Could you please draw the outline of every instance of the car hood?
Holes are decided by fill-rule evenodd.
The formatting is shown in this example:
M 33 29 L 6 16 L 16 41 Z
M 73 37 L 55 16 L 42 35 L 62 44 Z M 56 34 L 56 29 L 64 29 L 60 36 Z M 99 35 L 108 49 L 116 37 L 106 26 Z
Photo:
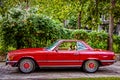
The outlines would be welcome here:
M 37 52 L 46 51 L 46 49 L 44 48 L 23 48 L 25 49 L 21 49 L 10 51 L 9 54 L 13 54 L 16 53 L 14 54 L 21 53 L 33 53 Z

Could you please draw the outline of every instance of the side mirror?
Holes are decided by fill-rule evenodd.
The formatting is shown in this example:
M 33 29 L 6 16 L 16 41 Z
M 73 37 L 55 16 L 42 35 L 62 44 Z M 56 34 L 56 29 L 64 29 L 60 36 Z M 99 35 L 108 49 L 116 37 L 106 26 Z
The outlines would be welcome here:
M 53 50 L 57 52 L 58 52 L 58 49 Z
M 58 52 L 58 50 L 54 50 L 57 52 Z

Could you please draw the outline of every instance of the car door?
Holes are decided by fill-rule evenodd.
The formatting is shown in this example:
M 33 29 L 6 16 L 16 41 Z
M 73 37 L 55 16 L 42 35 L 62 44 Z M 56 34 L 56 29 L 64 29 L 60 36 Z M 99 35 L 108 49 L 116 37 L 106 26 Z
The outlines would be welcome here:
M 47 58 L 48 62 L 48 66 L 65 66 L 63 67 L 68 66 L 66 67 L 73 66 L 80 66 L 80 54 L 79 53 L 75 48 L 71 50 L 68 48 L 67 50 L 65 46 L 64 49 L 60 49 L 58 45 L 58 50 L 52 51 L 48 53 Z M 76 42 L 74 42 L 74 48 L 76 46 Z M 72 43 L 71 41 L 70 44 Z
M 78 53 L 80 56 L 81 63 L 79 64 L 82 64 L 87 58 L 88 57 L 90 56 L 89 49 L 86 45 L 86 44 L 80 41 L 78 41 L 77 44 L 76 49 Z

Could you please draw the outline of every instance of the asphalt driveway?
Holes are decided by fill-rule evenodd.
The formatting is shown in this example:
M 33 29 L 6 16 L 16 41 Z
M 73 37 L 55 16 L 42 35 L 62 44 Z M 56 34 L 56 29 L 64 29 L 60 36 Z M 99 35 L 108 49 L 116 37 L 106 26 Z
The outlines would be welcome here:
M 43 69 L 39 69 L 32 73 L 28 74 L 23 74 L 18 71 L 18 68 L 14 68 L 8 65 L 6 66 L 4 62 L 0 63 L 0 79 L 10 79 L 8 80 L 12 79 L 10 80 L 15 79 L 26 79 L 24 80 L 29 79 L 27 80 L 34 79 L 50 79 L 65 78 L 72 78 L 87 77 L 120 77 L 120 61 L 117 62 L 110 66 L 100 67 L 98 71 L 95 73 L 89 73 L 81 72 L 83 71 L 79 68 L 51 68 L 47 69 L 49 68 Z

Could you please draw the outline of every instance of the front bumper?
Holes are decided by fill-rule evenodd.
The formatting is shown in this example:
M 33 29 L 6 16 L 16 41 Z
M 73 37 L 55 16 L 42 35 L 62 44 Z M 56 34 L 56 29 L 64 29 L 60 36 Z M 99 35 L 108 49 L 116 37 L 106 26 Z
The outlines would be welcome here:
M 17 67 L 17 63 L 19 62 L 15 61 L 10 61 L 6 60 L 6 65 L 11 65 L 13 67 Z

